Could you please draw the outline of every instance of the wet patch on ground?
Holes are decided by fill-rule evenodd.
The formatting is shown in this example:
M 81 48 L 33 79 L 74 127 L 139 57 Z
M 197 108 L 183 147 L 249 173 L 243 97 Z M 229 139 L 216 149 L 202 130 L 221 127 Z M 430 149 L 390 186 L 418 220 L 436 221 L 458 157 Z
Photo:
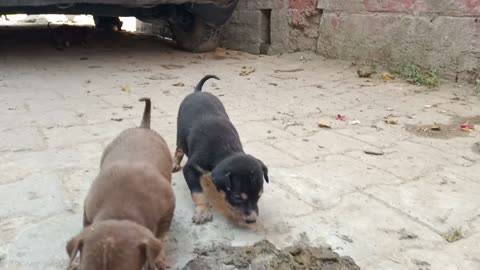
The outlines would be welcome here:
M 480 142 L 477 142 L 473 144 L 472 149 L 473 152 L 480 155 Z
M 195 250 L 197 257 L 190 261 L 182 270 L 198 270 L 221 269 L 244 270 L 250 269 L 267 270 L 303 270 L 312 269 L 335 270 L 356 270 L 360 269 L 350 257 L 342 257 L 328 248 L 320 247 L 310 247 L 303 244 L 298 244 L 294 246 L 279 250 L 270 242 L 263 240 L 252 246 L 237 247 L 215 244 L 209 247 Z
M 430 125 L 405 125 L 406 130 L 415 135 L 420 137 L 424 137 L 440 139 L 450 139 L 458 137 L 466 137 L 470 136 L 472 129 L 467 127 L 470 126 L 480 125 L 480 116 L 474 116 L 472 117 L 453 117 L 449 124 L 444 124 L 434 123 Z M 466 129 L 463 125 L 466 125 Z

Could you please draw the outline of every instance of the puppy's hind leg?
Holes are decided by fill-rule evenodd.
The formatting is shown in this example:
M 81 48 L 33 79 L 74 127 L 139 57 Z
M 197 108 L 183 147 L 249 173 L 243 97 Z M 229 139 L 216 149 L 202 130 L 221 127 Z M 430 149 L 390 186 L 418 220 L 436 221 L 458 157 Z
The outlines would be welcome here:
M 195 205 L 194 215 L 192 218 L 193 223 L 197 224 L 202 224 L 211 221 L 213 217 L 210 207 L 210 204 L 206 195 L 203 191 L 201 184 L 201 178 L 202 174 L 196 167 L 190 158 L 189 160 L 183 169 L 184 176 L 186 180 L 191 193 L 192 198 Z
M 177 172 L 180 171 L 181 167 L 181 162 L 184 156 L 184 152 L 182 148 L 178 146 L 177 147 L 174 155 L 173 162 L 173 172 Z

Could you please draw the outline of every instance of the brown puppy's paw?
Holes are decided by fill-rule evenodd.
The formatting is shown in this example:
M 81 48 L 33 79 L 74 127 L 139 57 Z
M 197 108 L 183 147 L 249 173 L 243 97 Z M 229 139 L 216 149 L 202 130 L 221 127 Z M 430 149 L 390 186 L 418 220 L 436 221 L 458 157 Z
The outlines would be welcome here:
M 203 206 L 197 206 L 195 209 L 195 213 L 193 217 L 192 218 L 192 222 L 198 225 L 201 224 L 208 223 L 206 222 L 212 221 L 213 217 L 212 213 L 209 207 Z
M 174 173 L 180 171 L 182 167 L 181 166 L 180 164 L 174 164 L 172 172 Z

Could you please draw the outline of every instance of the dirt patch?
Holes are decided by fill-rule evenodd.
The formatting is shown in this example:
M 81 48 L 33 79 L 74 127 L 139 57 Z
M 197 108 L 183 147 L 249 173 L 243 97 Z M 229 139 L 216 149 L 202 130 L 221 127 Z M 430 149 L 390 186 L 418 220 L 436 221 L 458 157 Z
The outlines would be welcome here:
M 435 123 L 431 125 L 405 125 L 406 130 L 413 134 L 417 136 L 424 137 L 440 139 L 450 139 L 458 137 L 468 137 L 471 132 L 462 129 L 462 124 L 479 125 L 480 123 L 480 116 L 474 116 L 472 117 L 453 117 L 449 124 L 439 124 Z
M 303 270 L 312 269 L 335 270 L 355 270 L 360 269 L 350 257 L 342 257 L 328 248 L 309 247 L 304 244 L 300 244 L 280 250 L 268 241 L 264 240 L 252 246 L 240 247 L 235 247 L 214 244 L 206 248 L 195 250 L 197 257 L 190 261 L 182 270 L 200 270 L 221 269 L 244 270 L 250 269 L 265 270 Z

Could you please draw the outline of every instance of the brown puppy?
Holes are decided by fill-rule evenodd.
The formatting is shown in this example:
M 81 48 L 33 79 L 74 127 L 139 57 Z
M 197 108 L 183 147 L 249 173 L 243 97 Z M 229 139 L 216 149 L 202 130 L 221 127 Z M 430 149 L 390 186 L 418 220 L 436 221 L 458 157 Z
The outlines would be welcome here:
M 82 232 L 68 242 L 67 251 L 72 262 L 80 251 L 80 270 L 106 269 L 125 270 L 141 270 L 145 264 L 151 269 L 166 269 L 163 244 L 160 239 L 164 238 L 171 224 L 175 207 L 175 198 L 171 185 L 172 159 L 167 145 L 163 138 L 150 128 L 150 118 L 151 104 L 149 99 L 140 99 L 146 102 L 143 118 L 140 128 L 131 128 L 124 131 L 106 147 L 102 157 L 100 171 L 93 183 L 85 201 L 83 222 L 84 228 Z

